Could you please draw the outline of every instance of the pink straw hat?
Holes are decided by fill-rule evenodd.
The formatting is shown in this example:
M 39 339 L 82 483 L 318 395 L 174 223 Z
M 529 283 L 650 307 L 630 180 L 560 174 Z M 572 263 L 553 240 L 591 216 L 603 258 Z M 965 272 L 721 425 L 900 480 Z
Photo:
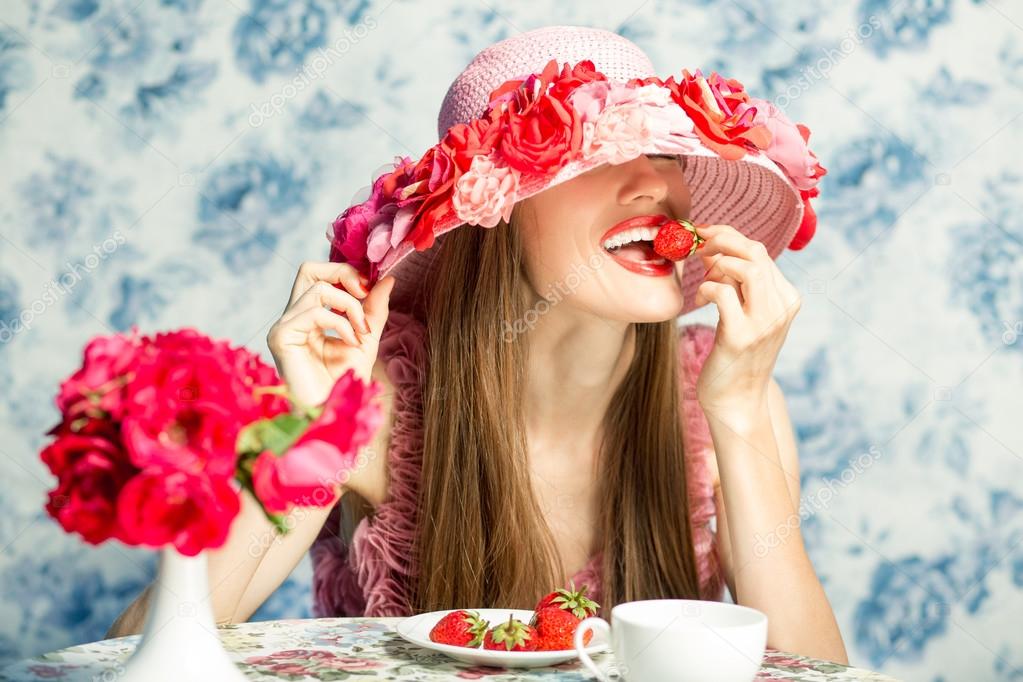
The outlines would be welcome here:
M 462 225 L 491 227 L 508 218 L 515 203 L 605 163 L 621 163 L 646 153 L 685 155 L 684 178 L 692 193 L 691 221 L 697 224 L 728 224 L 764 245 L 773 259 L 785 248 L 800 249 L 812 238 L 817 220 L 808 200 L 818 195 L 817 182 L 826 172 L 808 147 L 809 129 L 793 123 L 770 102 L 749 96 L 737 80 L 685 70 L 680 78 L 658 79 L 649 58 L 632 42 L 605 29 L 551 25 L 496 42 L 479 53 L 451 84 L 438 114 L 438 142 L 418 160 L 399 157 L 364 190 L 366 197 L 345 209 L 326 232 L 331 244 L 330 261 L 353 264 L 373 284 L 386 275 L 396 276 L 390 307 L 423 314 L 423 280 L 444 242 L 436 239 Z M 680 314 L 691 311 L 704 268 L 686 266 L 682 283 L 685 306 Z

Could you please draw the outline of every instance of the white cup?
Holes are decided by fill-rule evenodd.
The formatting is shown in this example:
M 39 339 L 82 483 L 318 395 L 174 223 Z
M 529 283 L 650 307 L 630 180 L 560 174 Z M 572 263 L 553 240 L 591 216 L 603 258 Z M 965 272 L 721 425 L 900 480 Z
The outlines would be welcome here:
M 767 616 L 758 610 L 724 602 L 693 600 L 657 599 L 619 603 L 611 610 L 611 624 L 599 617 L 584 618 L 575 631 L 574 644 L 581 661 L 596 678 L 606 682 L 610 679 L 594 663 L 584 649 L 583 636 L 589 630 L 603 630 L 609 637 L 617 671 L 622 679 L 641 682 L 749 682 L 754 679 L 761 665 L 766 646 Z

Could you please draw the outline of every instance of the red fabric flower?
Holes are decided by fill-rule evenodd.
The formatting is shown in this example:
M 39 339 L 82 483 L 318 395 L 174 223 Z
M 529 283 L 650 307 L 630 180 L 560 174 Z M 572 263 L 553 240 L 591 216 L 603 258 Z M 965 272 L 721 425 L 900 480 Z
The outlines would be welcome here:
M 100 420 L 89 420 L 89 425 L 79 433 L 65 432 L 41 452 L 41 459 L 58 478 L 58 486 L 49 493 L 45 509 L 66 531 L 80 534 L 87 543 L 98 544 L 110 538 L 124 539 L 117 518 L 117 497 L 123 486 L 137 471 L 122 448 L 108 436 L 115 435 L 108 427 L 108 423 Z
M 239 496 L 229 480 L 180 470 L 153 468 L 135 475 L 124 487 L 117 502 L 118 518 L 127 537 L 135 544 L 157 547 L 171 544 L 182 554 L 194 556 L 204 549 L 220 547 L 226 541 L 230 525 L 240 510 Z
M 498 146 L 505 121 L 501 111 L 494 109 L 489 109 L 482 117 L 469 123 L 460 123 L 451 127 L 440 142 L 440 146 L 454 162 L 458 172 L 463 173 L 469 170 L 474 155 L 490 155 Z
M 525 174 L 554 174 L 581 152 L 582 128 L 575 111 L 569 104 L 549 94 L 547 90 L 558 74 L 557 61 L 551 60 L 540 74 L 534 74 L 521 81 L 508 81 L 491 94 L 491 106 L 505 112 L 506 127 L 499 146 L 501 156 L 509 166 Z
M 734 79 L 726 79 L 715 73 L 705 79 L 698 69 L 694 76 L 684 69 L 682 83 L 676 82 L 672 76 L 661 84 L 671 91 L 673 100 L 681 106 L 694 124 L 694 129 L 704 144 L 724 159 L 730 160 L 741 159 L 747 151 L 765 149 L 771 142 L 771 134 L 764 126 L 751 124 L 756 111 L 747 106 L 749 99 L 740 82 Z
M 583 60 L 570 68 L 568 64 L 564 64 L 561 72 L 552 85 L 549 93 L 551 97 L 565 102 L 572 90 L 585 83 L 593 81 L 607 81 L 606 76 L 595 69 L 594 63 L 590 60 Z
M 438 144 L 433 146 L 417 163 L 395 172 L 389 180 L 393 187 L 385 184 L 384 191 L 391 193 L 398 208 L 390 236 L 391 246 L 395 246 L 409 235 L 417 249 L 423 250 L 432 246 L 436 224 L 450 209 L 451 190 L 458 174 L 455 164 L 447 151 Z

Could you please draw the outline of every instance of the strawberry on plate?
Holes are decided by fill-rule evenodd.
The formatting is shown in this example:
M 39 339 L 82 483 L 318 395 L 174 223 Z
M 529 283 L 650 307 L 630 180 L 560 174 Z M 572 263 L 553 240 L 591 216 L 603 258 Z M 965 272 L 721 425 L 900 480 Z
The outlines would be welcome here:
M 537 634 L 534 627 L 515 618 L 513 614 L 509 614 L 509 620 L 493 627 L 487 632 L 483 642 L 483 649 L 507 651 L 537 651 Z
M 490 622 L 481 618 L 477 611 L 460 609 L 450 612 L 439 620 L 430 631 L 429 636 L 430 640 L 437 643 L 468 647 L 478 648 L 482 642 Z
M 535 613 L 534 620 L 536 629 L 539 639 L 538 650 L 547 651 L 574 649 L 574 639 L 575 631 L 581 621 L 569 611 L 556 606 L 548 606 Z M 584 634 L 584 645 L 588 645 L 593 633 L 589 631 Z
M 534 609 L 534 616 L 530 622 L 536 629 L 540 639 L 539 646 L 540 650 L 574 649 L 573 639 L 576 626 L 585 618 L 596 615 L 599 605 L 585 595 L 588 586 L 582 585 L 578 591 L 571 581 L 568 589 L 561 588 L 542 597 Z M 584 634 L 584 645 L 588 645 L 593 635 L 592 630 Z
M 544 596 L 534 608 L 534 612 L 538 612 L 544 608 L 554 605 L 569 611 L 580 620 L 584 618 L 596 615 L 599 604 L 587 597 L 586 593 L 588 586 L 584 584 L 577 590 L 574 585 L 574 581 L 570 581 L 569 589 L 560 588 Z

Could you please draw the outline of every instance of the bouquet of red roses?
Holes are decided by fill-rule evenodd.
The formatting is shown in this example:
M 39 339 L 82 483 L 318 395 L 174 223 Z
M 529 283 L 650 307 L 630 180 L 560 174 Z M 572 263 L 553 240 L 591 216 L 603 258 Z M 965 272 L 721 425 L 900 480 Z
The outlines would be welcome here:
M 211 339 L 192 328 L 142 337 L 134 326 L 130 333 L 95 337 L 86 345 L 82 367 L 61 383 L 56 400 L 62 418 L 47 434 L 56 438 L 41 451 L 41 458 L 59 480 L 45 507 L 67 532 L 77 533 L 93 545 L 114 538 L 130 545 L 173 546 L 188 557 L 225 543 L 231 522 L 240 510 L 240 491 L 249 490 L 281 533 L 288 531 L 282 515 L 293 506 L 325 506 L 335 503 L 337 487 L 356 463 L 359 448 L 371 441 L 383 418 L 373 399 L 381 389 L 377 382 L 366 385 L 350 370 L 337 381 L 324 405 L 306 406 L 293 401 L 274 368 L 246 349 Z

